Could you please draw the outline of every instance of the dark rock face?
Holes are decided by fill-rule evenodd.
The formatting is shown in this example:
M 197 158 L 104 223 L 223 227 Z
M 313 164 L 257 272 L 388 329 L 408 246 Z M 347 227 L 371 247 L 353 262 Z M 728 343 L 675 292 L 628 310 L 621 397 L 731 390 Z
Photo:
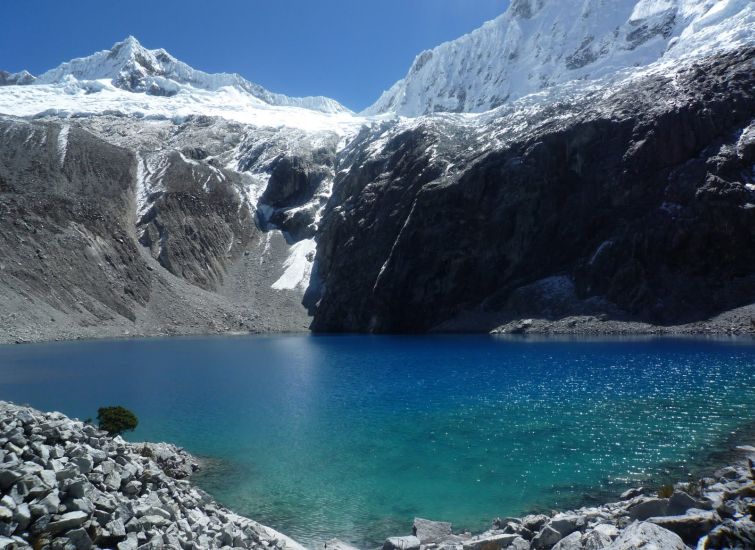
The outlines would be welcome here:
M 321 291 L 312 329 L 326 331 L 412 332 L 428 330 L 470 310 L 511 315 L 511 299 L 517 290 L 552 276 L 566 277 L 576 298 L 610 314 L 662 324 L 688 322 L 755 301 L 755 218 L 751 126 L 755 112 L 755 75 L 752 70 L 753 49 L 712 58 L 683 71 L 673 80 L 658 75 L 638 80 L 611 95 L 553 106 L 528 118 L 526 129 L 517 128 L 517 113 L 503 113 L 482 129 L 441 117 L 404 130 L 388 130 L 389 140 L 377 148 L 378 133 L 364 133 L 340 160 L 351 169 L 337 179 L 318 243 L 318 276 L 314 282 Z M 569 313 L 568 303 L 555 314 Z
M 261 199 L 263 203 L 277 208 L 301 202 L 311 198 L 316 189 L 329 174 L 329 172 L 313 164 L 306 159 L 298 156 L 283 156 L 274 161 L 269 182 Z

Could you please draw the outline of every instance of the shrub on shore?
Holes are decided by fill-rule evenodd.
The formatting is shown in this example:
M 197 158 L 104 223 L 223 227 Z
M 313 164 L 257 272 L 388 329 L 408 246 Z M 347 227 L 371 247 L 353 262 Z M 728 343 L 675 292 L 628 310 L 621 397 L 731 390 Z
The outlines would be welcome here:
M 673 495 L 674 491 L 674 489 L 673 485 L 662 485 L 658 491 L 658 497 L 663 498 L 669 498 Z
M 110 435 L 114 436 L 121 435 L 125 432 L 134 430 L 138 424 L 138 420 L 135 414 L 131 411 L 121 406 L 114 406 L 99 408 L 97 417 L 100 429 L 107 431 Z

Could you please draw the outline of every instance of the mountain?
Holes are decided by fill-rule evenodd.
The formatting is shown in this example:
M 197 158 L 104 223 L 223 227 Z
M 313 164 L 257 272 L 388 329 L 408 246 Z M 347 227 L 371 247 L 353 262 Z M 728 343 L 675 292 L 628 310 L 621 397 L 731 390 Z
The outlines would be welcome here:
M 658 61 L 674 63 L 682 58 L 742 47 L 750 42 L 755 21 L 755 6 L 748 0 L 513 0 L 504 14 L 469 34 L 418 55 L 406 77 L 385 92 L 364 114 L 394 113 L 405 116 L 416 116 L 436 112 L 482 112 L 564 82 L 622 76 L 622 70 L 643 67 Z
M 16 74 L 0 73 L 0 113 L 32 116 L 44 113 L 62 116 L 110 113 L 155 118 L 179 118 L 197 114 L 216 116 L 259 125 L 282 125 L 315 129 L 334 128 L 352 121 L 354 114 L 333 99 L 321 97 L 294 98 L 274 93 L 235 74 L 211 74 L 196 70 L 175 58 L 162 49 L 147 50 L 132 36 L 110 48 L 86 57 L 71 60 L 35 78 L 26 71 Z
M 270 105 L 303 107 L 328 113 L 349 112 L 346 108 L 333 99 L 322 97 L 294 98 L 270 92 L 261 86 L 250 82 L 237 74 L 211 74 L 197 70 L 176 59 L 163 49 L 149 50 L 143 47 L 134 36 L 129 36 L 124 41 L 114 44 L 111 49 L 98 52 L 90 56 L 69 61 L 40 75 L 34 83 L 39 84 L 50 84 L 59 83 L 71 78 L 82 81 L 107 79 L 120 89 L 152 95 L 173 96 L 183 87 L 188 86 L 203 90 L 214 91 L 224 87 L 231 87 L 245 92 Z
M 0 86 L 17 85 L 23 85 L 33 83 L 36 78 L 27 71 L 24 70 L 17 73 L 10 73 L 6 71 L 0 71 Z
M 755 326 L 755 22 L 752 3 L 739 0 L 584 0 L 513 2 L 506 14 L 471 34 L 426 54 L 377 116 L 356 115 L 322 100 L 283 99 L 234 75 L 211 75 L 196 71 L 160 50 L 146 50 L 132 39 L 39 76 L 5 75 L 0 101 L 0 341 L 106 336 L 303 330 L 376 332 L 487 331 L 522 332 L 754 332 Z M 449 82 L 465 84 L 463 102 Z

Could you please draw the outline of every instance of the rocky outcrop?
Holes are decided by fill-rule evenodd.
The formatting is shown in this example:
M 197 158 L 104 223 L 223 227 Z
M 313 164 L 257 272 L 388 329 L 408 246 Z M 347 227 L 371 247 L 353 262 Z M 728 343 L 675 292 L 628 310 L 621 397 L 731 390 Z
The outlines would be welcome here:
M 168 444 L 133 444 L 124 442 L 120 437 L 112 438 L 92 426 L 70 419 L 58 413 L 44 413 L 0 401 L 0 549 L 31 549 L 31 548 L 88 550 L 92 548 L 116 548 L 120 550 L 143 548 L 173 548 L 194 549 L 227 548 L 302 549 L 293 540 L 253 521 L 235 514 L 214 502 L 208 495 L 193 487 L 186 479 L 198 466 L 193 458 L 184 451 Z
M 339 172 L 321 230 L 317 252 L 319 301 L 312 328 L 319 331 L 415 332 L 433 330 L 491 330 L 513 319 L 536 317 L 554 320 L 571 315 L 591 315 L 663 325 L 695 322 L 723 311 L 755 302 L 754 248 L 755 200 L 750 145 L 755 106 L 755 77 L 752 66 L 755 50 L 749 49 L 712 57 L 668 75 L 653 73 L 630 81 L 613 91 L 536 107 L 516 104 L 473 121 L 450 115 L 430 117 L 365 134 L 343 156 L 344 171 Z

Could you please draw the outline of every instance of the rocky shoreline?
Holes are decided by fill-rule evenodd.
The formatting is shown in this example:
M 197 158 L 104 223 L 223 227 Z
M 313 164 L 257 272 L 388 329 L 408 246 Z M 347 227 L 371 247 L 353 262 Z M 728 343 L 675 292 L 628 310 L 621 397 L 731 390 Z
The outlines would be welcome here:
M 503 335 L 564 336 L 635 336 L 746 337 L 755 336 L 755 304 L 722 313 L 710 319 L 686 324 L 664 326 L 630 320 L 614 319 L 603 316 L 567 316 L 559 319 L 531 318 L 515 318 L 504 321 L 493 330 L 487 331 L 479 328 L 489 323 L 473 315 L 462 318 L 452 323 L 443 324 L 428 332 L 435 334 L 472 333 Z M 39 343 L 59 341 L 154 338 L 228 336 L 246 336 L 258 334 L 312 334 L 303 324 L 299 329 L 277 330 L 233 330 L 226 328 L 204 329 L 200 327 L 185 327 L 175 326 L 158 328 L 114 327 L 107 325 L 87 327 L 63 326 L 54 330 L 48 327 L 41 331 L 38 327 L 15 327 L 10 326 L 0 327 L 0 345 Z
M 286 536 L 220 506 L 207 494 L 192 486 L 188 478 L 197 468 L 197 461 L 186 452 L 170 444 L 128 443 L 119 437 L 113 438 L 93 426 L 68 418 L 60 413 L 46 413 L 0 401 L 0 549 L 87 550 L 93 548 L 109 548 L 125 550 L 171 548 L 200 550 L 216 548 L 227 548 L 304 550 L 302 546 Z
M 187 480 L 198 467 L 197 460 L 180 448 L 164 443 L 128 443 L 119 437 L 112 438 L 94 427 L 55 412 L 46 413 L 0 400 L 0 549 L 88 550 L 96 547 L 123 550 L 171 548 L 184 549 L 238 548 L 303 550 L 302 546 L 285 535 L 225 509 Z M 452 524 L 415 518 L 413 535 L 387 538 L 383 550 L 599 550 L 628 550 L 638 548 L 662 550 L 755 548 L 755 483 L 752 476 L 755 447 L 737 447 L 741 460 L 694 484 L 682 483 L 664 488 L 664 495 L 642 488 L 629 489 L 616 502 L 569 511 L 494 520 L 491 529 L 481 534 L 453 533 Z M 355 550 L 350 544 L 334 539 L 325 544 L 326 550 Z
M 711 477 L 705 477 L 696 482 L 679 483 L 653 491 L 640 487 L 626 490 L 617 502 L 549 514 L 533 514 L 518 518 L 507 517 L 495 519 L 490 530 L 478 535 L 453 532 L 451 524 L 418 518 L 414 520 L 413 535 L 387 538 L 382 550 L 496 550 L 509 548 L 513 550 L 655 550 L 720 549 L 749 550 L 755 548 L 755 473 L 753 469 L 755 447 L 741 446 L 735 449 L 742 458 L 735 464 L 718 469 Z M 326 545 L 328 550 L 355 550 L 349 545 L 335 539 Z

